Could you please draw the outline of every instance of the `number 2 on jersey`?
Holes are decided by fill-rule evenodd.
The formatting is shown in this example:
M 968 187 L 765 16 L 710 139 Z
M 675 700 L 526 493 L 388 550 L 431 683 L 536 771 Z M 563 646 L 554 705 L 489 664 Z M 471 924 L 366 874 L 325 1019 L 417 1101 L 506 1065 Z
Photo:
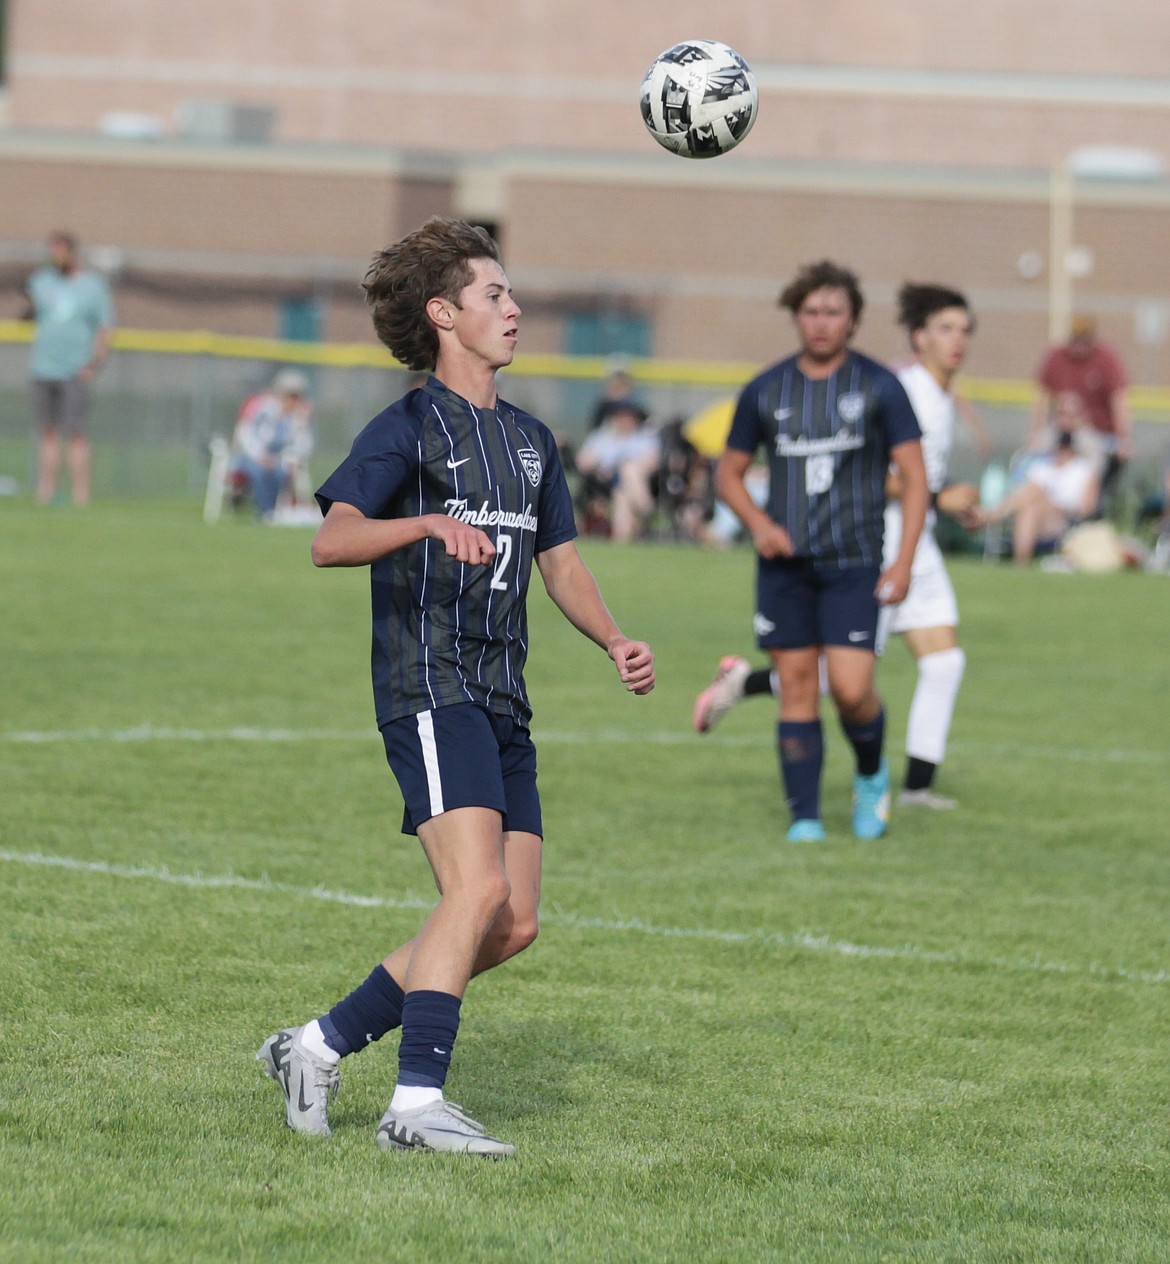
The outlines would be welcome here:
M 493 590 L 507 591 L 508 585 L 504 578 L 504 574 L 511 557 L 513 545 L 513 539 L 510 533 L 499 533 L 496 538 L 497 558 L 490 586 Z

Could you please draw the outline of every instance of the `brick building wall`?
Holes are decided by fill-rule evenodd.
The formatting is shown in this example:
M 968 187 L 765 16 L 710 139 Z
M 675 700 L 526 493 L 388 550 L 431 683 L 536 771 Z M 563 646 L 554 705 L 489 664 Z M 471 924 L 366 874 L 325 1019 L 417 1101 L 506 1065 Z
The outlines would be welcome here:
M 952 0 L 841 0 L 810 10 L 789 0 L 749 0 L 711 26 L 709 4 L 682 3 L 662 12 L 605 0 L 583 7 L 524 0 L 501 14 L 458 0 L 350 0 L 330 7 L 299 0 L 209 0 L 194 8 L 125 0 L 98 11 L 75 0 L 13 6 L 9 44 L 8 131 L 0 130 L 0 180 L 21 192 L 0 213 L 0 273 L 12 289 L 51 226 L 68 226 L 121 262 L 115 277 L 121 322 L 273 334 L 282 300 L 305 295 L 320 304 L 326 338 L 370 337 L 357 285 L 372 250 L 434 213 L 459 213 L 496 224 L 525 314 L 525 349 L 561 351 L 574 313 L 613 310 L 645 317 L 658 356 L 756 361 L 775 355 L 787 331 L 773 303 L 781 282 L 803 260 L 828 254 L 857 266 L 870 299 L 862 342 L 879 355 L 900 353 L 891 300 L 902 279 L 943 279 L 969 289 L 984 318 L 970 368 L 983 376 L 1027 376 L 1048 334 L 1049 169 L 1084 144 L 1139 146 L 1170 162 L 1170 84 L 1161 52 L 1170 40 L 1170 8 L 1161 0 L 986 0 L 977 6 Z M 1169 381 L 1170 258 L 1164 250 L 1170 185 L 1078 185 L 1075 242 L 1091 249 L 1094 267 L 1075 290 L 1147 381 Z M 747 144 L 716 163 L 689 163 L 658 150 L 643 132 L 636 91 L 649 58 L 681 35 L 718 35 L 746 54 L 761 78 L 761 116 Z M 208 100 L 272 109 L 270 141 L 247 145 L 182 135 L 189 103 Z M 153 117 L 165 136 L 145 142 L 102 138 L 103 119 L 129 111 Z
M 755 158 L 796 157 L 1008 166 L 1051 165 L 1076 145 L 1112 142 L 1164 146 L 1170 101 L 1164 49 L 1170 45 L 1170 8 L 1159 0 L 980 0 L 900 0 L 896 5 L 848 0 L 812 7 L 789 0 L 746 0 L 713 22 L 708 3 L 675 3 L 668 11 L 609 0 L 574 6 L 531 0 L 498 12 L 461 0 L 353 0 L 329 6 L 302 0 L 209 0 L 187 8 L 150 0 L 125 0 L 98 10 L 80 0 L 55 0 L 54 5 L 16 4 L 12 13 L 9 59 L 11 125 L 94 131 L 111 111 L 144 111 L 174 131 L 187 101 L 219 99 L 273 107 L 276 139 L 465 152 L 527 148 L 646 153 L 636 105 L 638 84 L 651 57 L 680 38 L 701 34 L 731 42 L 760 73 L 763 108 L 750 145 Z

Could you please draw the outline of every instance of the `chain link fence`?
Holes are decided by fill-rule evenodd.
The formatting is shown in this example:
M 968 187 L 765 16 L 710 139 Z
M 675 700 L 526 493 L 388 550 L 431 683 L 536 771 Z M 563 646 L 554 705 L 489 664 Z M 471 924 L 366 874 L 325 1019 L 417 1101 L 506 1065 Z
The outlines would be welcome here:
M 98 497 L 201 499 L 205 491 L 213 437 L 230 438 L 242 403 L 268 385 L 279 368 L 293 363 L 310 377 L 316 438 L 311 477 L 320 481 L 346 453 L 353 438 L 369 419 L 411 387 L 412 376 L 377 347 L 282 343 L 187 334 L 158 334 L 123 330 L 95 388 L 90 429 L 94 457 L 93 494 Z M 526 356 L 501 376 L 501 395 L 545 421 L 564 444 L 578 443 L 588 429 L 590 413 L 613 363 L 600 358 Z M 31 495 L 36 440 L 27 379 L 27 328 L 0 322 L 0 488 L 11 494 Z M 690 365 L 657 361 L 629 363 L 639 393 L 657 424 L 689 419 L 711 404 L 734 395 L 755 365 Z M 1133 498 L 1158 485 L 1170 451 L 1170 392 L 1135 391 L 1135 459 L 1128 474 Z M 976 406 L 996 446 L 994 459 L 1004 463 L 1021 445 L 1027 430 L 1031 390 L 1023 383 L 967 381 L 962 388 Z M 963 431 L 957 437 L 951 476 L 977 480 L 984 462 Z

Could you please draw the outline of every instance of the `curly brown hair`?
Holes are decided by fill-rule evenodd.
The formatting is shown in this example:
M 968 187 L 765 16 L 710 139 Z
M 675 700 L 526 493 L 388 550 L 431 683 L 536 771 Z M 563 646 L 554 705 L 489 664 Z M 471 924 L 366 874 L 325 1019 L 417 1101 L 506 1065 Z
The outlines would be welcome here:
M 854 321 L 859 321 L 864 305 L 864 299 L 857 276 L 852 271 L 826 259 L 804 266 L 782 292 L 779 298 L 779 305 L 795 315 L 809 295 L 820 288 L 832 288 L 843 289 L 848 296 Z
M 475 279 L 471 261 L 483 259 L 499 260 L 498 247 L 486 230 L 455 218 L 432 216 L 417 230 L 375 254 L 362 284 L 378 338 L 402 364 L 414 371 L 433 370 L 437 361 L 439 344 L 437 332 L 426 314 L 426 304 L 431 298 L 440 297 L 458 306 L 459 293 Z

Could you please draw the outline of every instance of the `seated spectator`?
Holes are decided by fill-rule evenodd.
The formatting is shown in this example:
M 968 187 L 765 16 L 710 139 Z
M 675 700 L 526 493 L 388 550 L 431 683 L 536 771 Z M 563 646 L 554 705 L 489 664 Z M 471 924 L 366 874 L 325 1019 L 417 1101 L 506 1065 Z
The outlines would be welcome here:
M 661 456 L 660 438 L 654 428 L 646 424 L 648 413 L 636 400 L 626 397 L 606 404 L 600 426 L 587 436 L 576 455 L 576 467 L 582 478 L 579 506 L 585 520 L 582 528 L 587 534 L 597 529 L 600 515 L 605 515 L 613 540 L 626 541 L 640 534 L 655 508 L 652 480 L 659 469 Z
M 975 507 L 962 517 L 963 524 L 973 529 L 1012 518 L 1013 559 L 1017 564 L 1029 564 L 1040 544 L 1053 544 L 1072 526 L 1092 516 L 1099 498 L 1099 474 L 1092 460 L 1075 452 L 1075 434 L 1068 430 L 1061 430 L 1054 451 L 1032 461 L 1027 468 L 1023 483 L 993 508 Z
M 1117 351 L 1099 338 L 1094 317 L 1084 313 L 1074 316 L 1068 341 L 1051 347 L 1045 355 L 1037 376 L 1037 392 L 1028 447 L 1041 447 L 1040 434 L 1058 396 L 1069 392 L 1076 397 L 1101 462 L 1101 493 L 1114 503 L 1119 495 L 1122 472 L 1132 456 L 1132 425 L 1128 397 L 1128 374 Z
M 663 516 L 666 528 L 673 539 L 708 543 L 707 534 L 714 507 L 713 466 L 686 437 L 684 420 L 680 417 L 659 428 L 661 464 L 653 483 L 659 509 Z
M 294 501 L 308 498 L 307 471 L 313 440 L 307 377 L 296 369 L 282 369 L 274 378 L 270 388 L 250 397 L 241 409 L 233 436 L 229 475 L 237 503 L 246 494 L 251 494 L 258 516 L 265 521 L 271 521 L 279 499 L 284 492 Z
M 1082 398 L 1073 391 L 1064 391 L 1052 397 L 1050 414 L 1046 426 L 1036 433 L 1038 439 L 1033 450 L 1044 452 L 1050 450 L 1057 442 L 1062 433 L 1071 433 L 1074 439 L 1074 451 L 1090 460 L 1096 469 L 1099 477 L 1103 478 L 1108 458 L 1108 453 L 1099 433 L 1091 425 Z
M 630 373 L 622 364 L 617 363 L 603 383 L 601 390 L 590 412 L 589 429 L 596 430 L 606 419 L 606 413 L 610 404 L 617 401 L 635 398 L 635 382 Z

